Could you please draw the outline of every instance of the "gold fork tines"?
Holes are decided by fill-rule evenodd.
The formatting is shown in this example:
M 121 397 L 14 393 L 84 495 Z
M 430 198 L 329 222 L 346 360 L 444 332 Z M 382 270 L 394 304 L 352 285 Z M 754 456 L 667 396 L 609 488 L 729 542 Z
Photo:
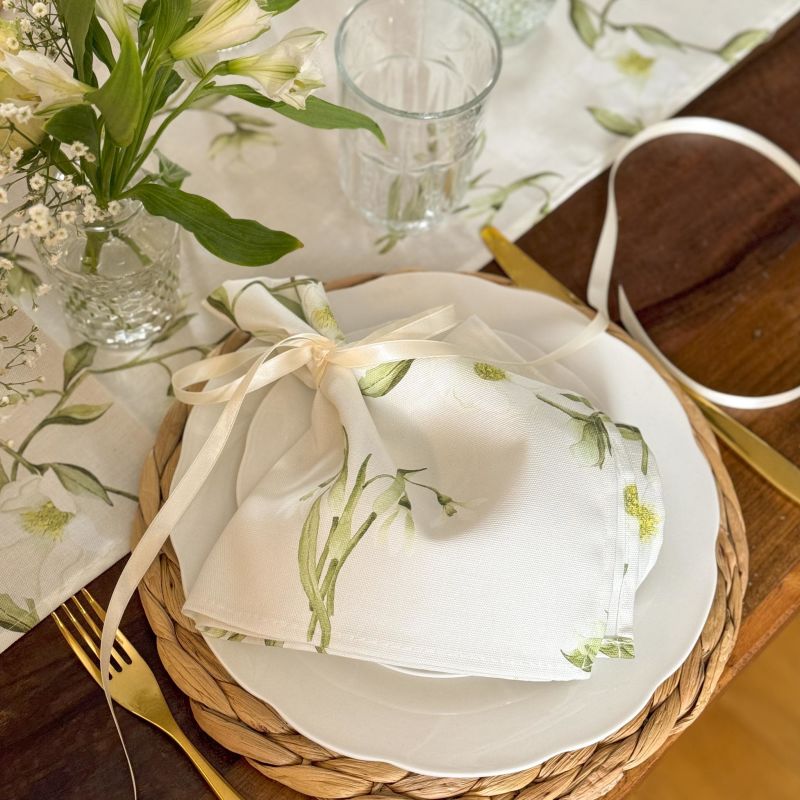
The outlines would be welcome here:
M 169 709 L 153 672 L 127 638 L 118 629 L 116 633 L 110 674 L 110 693 L 113 700 L 126 709 L 154 725 L 173 739 L 185 752 L 216 796 L 222 800 L 242 800 L 235 791 L 194 746 L 180 728 Z M 51 614 L 59 630 L 81 663 L 97 683 L 101 685 L 99 658 L 101 631 L 106 612 L 85 588 L 79 594 L 70 598 Z

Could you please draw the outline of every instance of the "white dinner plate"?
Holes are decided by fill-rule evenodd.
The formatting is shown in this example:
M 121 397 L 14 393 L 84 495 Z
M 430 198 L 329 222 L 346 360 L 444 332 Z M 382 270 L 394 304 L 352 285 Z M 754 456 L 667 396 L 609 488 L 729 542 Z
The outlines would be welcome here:
M 618 339 L 605 334 L 562 364 L 580 377 L 581 387 L 613 417 L 639 426 L 657 458 L 662 477 L 666 515 L 664 541 L 658 561 L 637 593 L 635 619 L 636 659 L 597 661 L 589 680 L 533 683 L 472 677 L 444 680 L 408 675 L 376 664 L 319 654 L 207 638 L 208 643 L 226 669 L 249 692 L 273 706 L 295 729 L 326 747 L 355 758 L 386 761 L 418 773 L 458 777 L 476 777 L 522 770 L 560 753 L 596 742 L 628 722 L 643 707 L 657 686 L 683 662 L 699 636 L 708 613 L 716 585 L 715 545 L 719 522 L 717 491 L 710 467 L 696 445 L 688 419 L 675 395 L 648 362 Z M 519 337 L 530 343 L 532 351 L 554 349 L 586 325 L 586 318 L 574 309 L 548 297 L 465 276 L 442 273 L 409 273 L 390 276 L 331 294 L 331 306 L 345 332 L 364 329 L 451 302 L 463 317 L 476 313 L 493 328 L 510 333 L 510 344 L 518 348 Z M 264 390 L 249 397 L 230 442 L 203 491 L 172 534 L 186 589 L 193 583 L 207 555 L 235 508 L 236 477 L 251 416 Z M 219 408 L 195 407 L 186 427 L 177 477 L 183 473 L 205 439 L 219 413 Z M 563 367 L 553 366 L 552 379 L 566 384 Z

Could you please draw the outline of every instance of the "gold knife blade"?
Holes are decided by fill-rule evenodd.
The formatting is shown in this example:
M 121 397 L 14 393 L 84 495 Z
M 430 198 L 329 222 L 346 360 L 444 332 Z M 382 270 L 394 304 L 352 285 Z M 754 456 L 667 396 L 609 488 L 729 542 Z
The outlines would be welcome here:
M 688 394 L 701 410 L 719 438 L 744 461 L 777 489 L 796 503 L 800 504 L 800 469 L 761 438 L 710 401 L 681 384 L 681 388 Z M 562 284 L 531 257 L 510 241 L 494 227 L 486 226 L 482 231 L 483 241 L 498 263 L 515 285 L 534 290 L 562 300 L 584 311 L 591 310 L 589 306 Z

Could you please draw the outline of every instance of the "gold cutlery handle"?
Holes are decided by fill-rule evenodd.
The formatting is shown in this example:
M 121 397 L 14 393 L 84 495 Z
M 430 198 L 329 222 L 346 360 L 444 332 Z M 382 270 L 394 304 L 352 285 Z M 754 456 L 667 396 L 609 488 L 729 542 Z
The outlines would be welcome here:
M 791 500 L 800 504 L 800 483 L 796 466 L 756 434 L 707 399 L 681 384 L 684 390 L 700 408 L 716 433 L 733 451 L 753 469 Z
M 165 727 L 164 731 L 182 748 L 209 787 L 219 800 L 244 800 L 241 796 L 207 760 L 186 736 L 175 722 L 174 726 Z

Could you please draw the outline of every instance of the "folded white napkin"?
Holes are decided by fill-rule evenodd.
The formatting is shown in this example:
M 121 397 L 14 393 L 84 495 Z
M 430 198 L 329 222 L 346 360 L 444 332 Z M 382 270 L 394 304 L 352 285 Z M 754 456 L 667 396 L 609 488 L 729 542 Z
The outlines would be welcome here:
M 658 556 L 665 516 L 656 462 L 636 427 L 612 421 L 581 395 L 547 384 L 525 367 L 509 368 L 519 357 L 481 321 L 471 317 L 441 337 L 471 357 L 419 358 L 385 363 L 365 370 L 329 363 L 323 369 L 303 368 L 275 382 L 254 414 L 238 476 L 238 509 L 209 555 L 189 593 L 184 609 L 208 634 L 258 643 L 319 651 L 410 668 L 528 680 L 587 678 L 596 657 L 633 657 L 634 591 Z M 309 279 L 230 281 L 210 297 L 212 307 L 261 340 L 276 341 L 292 334 L 321 334 L 340 344 L 344 340 L 320 284 Z

